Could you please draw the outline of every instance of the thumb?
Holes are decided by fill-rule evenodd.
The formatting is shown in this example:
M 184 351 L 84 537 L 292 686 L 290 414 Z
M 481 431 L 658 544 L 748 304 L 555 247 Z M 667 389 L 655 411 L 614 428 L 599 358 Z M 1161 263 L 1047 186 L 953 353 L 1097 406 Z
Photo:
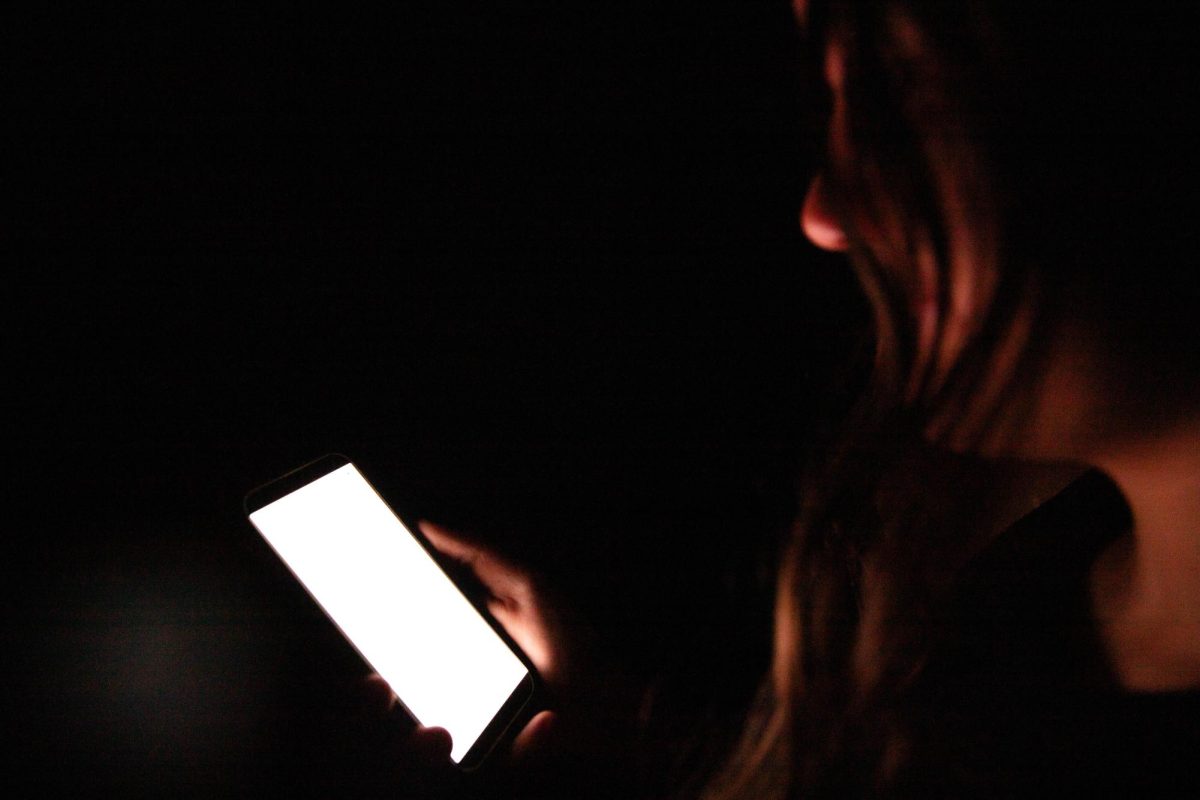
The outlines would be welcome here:
M 513 764 L 525 767 L 536 766 L 547 761 L 554 750 L 556 736 L 559 725 L 557 713 L 550 710 L 544 710 L 535 714 L 513 741 L 511 750 Z

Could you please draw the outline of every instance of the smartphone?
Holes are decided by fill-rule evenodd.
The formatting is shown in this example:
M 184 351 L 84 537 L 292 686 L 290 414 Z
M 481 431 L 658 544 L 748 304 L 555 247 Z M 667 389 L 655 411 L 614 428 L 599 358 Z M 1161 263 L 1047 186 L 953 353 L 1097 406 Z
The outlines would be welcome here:
M 446 728 L 452 737 L 451 761 L 464 770 L 475 769 L 502 738 L 536 710 L 537 675 L 529 660 L 485 609 L 474 604 L 438 564 L 429 545 L 395 513 L 347 457 L 327 455 L 249 493 L 244 504 L 251 523 L 364 660 L 388 683 L 408 714 L 420 725 Z

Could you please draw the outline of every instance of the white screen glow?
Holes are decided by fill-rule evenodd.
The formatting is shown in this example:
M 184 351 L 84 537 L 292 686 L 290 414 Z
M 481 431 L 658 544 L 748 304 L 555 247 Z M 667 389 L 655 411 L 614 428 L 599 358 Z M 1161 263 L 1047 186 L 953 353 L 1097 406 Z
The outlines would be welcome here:
M 422 725 L 445 727 L 453 739 L 452 759 L 458 764 L 528 671 L 396 517 L 352 464 L 347 464 L 250 514 L 253 524 L 372 667 L 386 680 Z

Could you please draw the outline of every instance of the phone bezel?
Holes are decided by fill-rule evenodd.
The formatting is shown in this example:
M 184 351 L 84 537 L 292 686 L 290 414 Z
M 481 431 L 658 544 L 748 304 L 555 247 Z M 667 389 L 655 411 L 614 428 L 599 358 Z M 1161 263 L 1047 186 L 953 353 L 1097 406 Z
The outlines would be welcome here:
M 453 766 L 464 771 L 471 771 L 478 768 L 493 749 L 510 734 L 519 730 L 518 724 L 528 720 L 539 709 L 536 700 L 541 695 L 541 682 L 536 669 L 526 654 L 483 604 L 462 589 L 445 567 L 446 557 L 434 548 L 422 534 L 415 522 L 399 512 L 379 493 L 355 462 L 343 454 L 331 453 L 310 461 L 248 492 L 243 501 L 244 512 L 247 516 L 346 465 L 353 464 L 380 500 L 397 518 L 405 529 L 433 559 L 443 574 L 525 666 L 527 674 L 500 707 L 463 758 Z M 337 623 L 326 614 L 320 602 L 260 533 L 259 539 L 266 544 L 294 577 L 325 618 L 339 630 L 343 639 L 354 651 L 368 668 L 374 669 Z M 398 697 L 399 705 L 414 724 L 418 721 L 402 697 Z

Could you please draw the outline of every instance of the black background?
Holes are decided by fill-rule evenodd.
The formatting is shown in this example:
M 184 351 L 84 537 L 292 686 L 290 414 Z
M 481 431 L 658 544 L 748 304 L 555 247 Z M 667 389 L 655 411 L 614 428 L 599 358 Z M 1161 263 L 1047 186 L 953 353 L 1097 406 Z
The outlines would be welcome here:
M 15 147 L 8 150 L 6 396 L 11 510 L 4 537 L 8 748 L 5 781 L 48 793 L 116 787 L 134 793 L 234 794 L 321 772 L 312 765 L 343 700 L 330 674 L 352 673 L 299 597 L 261 553 L 239 507 L 247 489 L 334 449 L 354 456 L 386 491 L 458 524 L 539 532 L 556 554 L 637 553 L 640 564 L 672 565 L 683 541 L 707 541 L 689 557 L 722 560 L 725 544 L 769 527 L 770 486 L 783 480 L 813 422 L 837 402 L 818 391 L 857 349 L 861 311 L 845 268 L 805 245 L 794 221 L 820 140 L 805 121 L 815 93 L 787 2 L 594 4 L 523 2 L 408 2 L 384 14 L 352 9 L 136 6 L 17 12 L 7 57 Z M 678 579 L 671 590 L 685 596 L 697 586 Z

